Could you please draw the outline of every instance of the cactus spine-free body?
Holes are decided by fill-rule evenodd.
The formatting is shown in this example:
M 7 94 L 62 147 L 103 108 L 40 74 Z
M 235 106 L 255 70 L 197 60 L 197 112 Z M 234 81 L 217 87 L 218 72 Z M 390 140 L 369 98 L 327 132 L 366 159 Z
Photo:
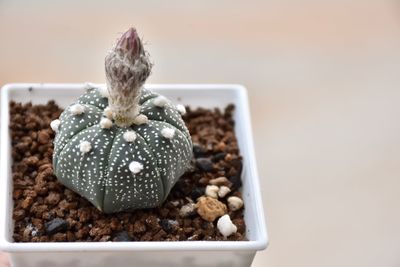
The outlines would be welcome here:
M 119 40 L 116 45 L 106 58 L 107 89 L 99 87 L 90 87 L 84 95 L 66 109 L 52 126 L 56 133 L 54 144 L 53 164 L 56 176 L 63 184 L 87 199 L 100 210 L 109 213 L 130 209 L 146 208 L 158 206 L 165 200 L 174 184 L 189 166 L 192 155 L 191 137 L 181 117 L 183 110 L 164 97 L 143 88 L 143 84 L 150 73 L 151 65 L 135 30 L 131 28 Z

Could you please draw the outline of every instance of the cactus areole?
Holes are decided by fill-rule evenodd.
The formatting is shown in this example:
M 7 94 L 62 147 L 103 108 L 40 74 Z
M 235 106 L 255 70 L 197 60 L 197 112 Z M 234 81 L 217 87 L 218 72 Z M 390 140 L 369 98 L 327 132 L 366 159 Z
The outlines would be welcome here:
M 89 85 L 85 94 L 64 110 L 59 119 L 52 122 L 51 126 L 55 133 L 53 163 L 55 173 L 59 181 L 88 200 L 100 210 L 107 213 L 159 206 L 165 200 L 174 184 L 186 170 L 192 158 L 192 144 L 190 135 L 181 116 L 184 112 L 181 106 L 176 106 L 169 99 L 142 87 L 150 73 L 152 65 L 139 37 L 135 29 L 131 28 L 122 35 L 105 59 L 106 89 Z

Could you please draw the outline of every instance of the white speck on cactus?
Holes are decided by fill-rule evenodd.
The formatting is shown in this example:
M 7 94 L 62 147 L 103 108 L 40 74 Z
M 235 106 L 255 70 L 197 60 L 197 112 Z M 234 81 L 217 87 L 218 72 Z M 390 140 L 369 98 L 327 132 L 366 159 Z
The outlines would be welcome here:
M 232 234 L 237 232 L 237 228 L 235 224 L 233 224 L 229 215 L 227 214 L 219 218 L 218 222 L 217 223 L 217 227 L 220 233 L 225 237 L 227 237 L 231 235 Z
M 164 107 L 167 103 L 167 99 L 163 96 L 160 96 L 156 97 L 153 101 L 154 105 L 156 105 L 156 106 L 161 108 Z
M 140 172 L 141 170 L 142 172 L 143 166 L 140 162 L 134 161 L 132 161 L 129 165 L 129 169 L 132 173 L 136 174 Z
M 134 120 L 134 124 L 139 125 L 148 123 L 148 118 L 147 116 L 143 114 L 139 114 Z
M 179 111 L 181 115 L 185 115 L 186 114 L 186 110 L 185 106 L 181 104 L 177 104 L 176 107 L 178 111 Z
M 172 139 L 173 138 L 175 134 L 175 130 L 171 128 L 163 128 L 161 131 L 162 136 L 168 139 Z
M 84 113 L 85 109 L 85 107 L 83 105 L 79 104 L 75 104 L 73 105 L 68 109 L 70 110 L 71 114 L 75 115 L 79 115 L 83 113 Z
M 110 107 L 106 107 L 103 112 L 103 113 L 108 119 L 112 119 L 113 115 L 112 109 Z
M 59 119 L 55 119 L 57 120 L 53 120 L 50 124 L 51 129 L 55 132 L 58 132 L 59 127 L 61 123 Z
M 107 88 L 105 87 L 98 87 L 97 89 L 102 97 L 104 98 L 108 98 L 109 97 L 109 93 Z
M 100 127 L 104 129 L 109 129 L 111 128 L 113 124 L 111 120 L 107 118 L 102 118 L 100 121 Z
M 86 141 L 82 141 L 79 146 L 80 151 L 84 154 L 89 152 L 92 148 L 91 144 L 89 143 L 91 142 Z
M 124 133 L 123 136 L 124 140 L 127 142 L 134 142 L 136 140 L 137 136 L 135 131 L 128 131 Z

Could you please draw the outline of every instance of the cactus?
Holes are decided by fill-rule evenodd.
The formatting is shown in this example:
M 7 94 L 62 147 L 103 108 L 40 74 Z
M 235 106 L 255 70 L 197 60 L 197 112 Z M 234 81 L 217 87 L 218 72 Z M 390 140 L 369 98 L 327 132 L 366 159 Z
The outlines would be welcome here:
M 52 122 L 51 126 L 56 133 L 54 143 L 53 164 L 55 173 L 59 181 L 88 200 L 101 211 L 108 213 L 141 208 L 149 208 L 158 206 L 165 200 L 174 184 L 189 166 L 192 156 L 192 144 L 190 135 L 181 116 L 185 109 L 180 105 L 176 106 L 166 98 L 142 87 L 150 73 L 152 65 L 139 37 L 135 29 L 131 28 L 120 38 L 105 59 L 106 81 L 106 88 L 92 86 L 74 103 L 65 109 L 58 120 Z

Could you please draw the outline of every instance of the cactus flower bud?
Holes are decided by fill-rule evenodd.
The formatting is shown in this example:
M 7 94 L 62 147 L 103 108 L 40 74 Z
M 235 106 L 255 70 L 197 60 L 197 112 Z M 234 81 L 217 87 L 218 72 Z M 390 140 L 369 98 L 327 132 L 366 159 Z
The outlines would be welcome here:
M 136 116 L 139 114 L 139 97 L 141 88 L 147 78 L 150 74 L 152 65 L 149 60 L 148 55 L 144 50 L 142 43 L 135 29 L 131 28 L 123 34 L 114 47 L 109 53 L 105 60 L 105 66 L 107 82 L 107 86 L 109 93 L 109 97 L 110 107 L 116 124 L 122 127 L 132 125 Z

